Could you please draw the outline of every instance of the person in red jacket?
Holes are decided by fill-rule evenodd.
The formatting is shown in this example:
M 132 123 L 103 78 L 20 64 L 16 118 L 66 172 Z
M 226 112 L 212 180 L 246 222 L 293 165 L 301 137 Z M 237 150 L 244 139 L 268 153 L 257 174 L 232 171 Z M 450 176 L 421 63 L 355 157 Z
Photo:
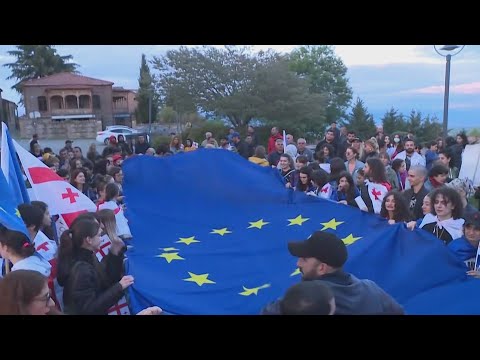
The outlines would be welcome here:
M 279 132 L 279 131 L 277 127 L 272 127 L 271 132 L 271 136 L 269 137 L 268 144 L 267 153 L 269 154 L 274 151 L 275 151 L 275 141 L 278 139 L 282 139 L 283 141 L 283 137 Z

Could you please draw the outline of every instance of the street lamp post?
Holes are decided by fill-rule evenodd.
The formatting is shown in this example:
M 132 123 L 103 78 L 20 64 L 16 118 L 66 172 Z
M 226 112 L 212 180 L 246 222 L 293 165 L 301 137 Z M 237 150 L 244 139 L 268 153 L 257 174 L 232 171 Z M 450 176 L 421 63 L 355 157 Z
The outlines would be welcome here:
M 442 135 L 443 141 L 443 146 L 445 149 L 446 143 L 446 139 L 448 131 L 448 120 L 449 98 L 450 76 L 450 68 L 451 60 L 452 56 L 456 55 L 462 51 L 465 45 L 445 45 L 438 49 L 436 44 L 434 46 L 435 51 L 441 56 L 446 57 L 445 85 L 444 96 L 444 102 L 443 125 Z

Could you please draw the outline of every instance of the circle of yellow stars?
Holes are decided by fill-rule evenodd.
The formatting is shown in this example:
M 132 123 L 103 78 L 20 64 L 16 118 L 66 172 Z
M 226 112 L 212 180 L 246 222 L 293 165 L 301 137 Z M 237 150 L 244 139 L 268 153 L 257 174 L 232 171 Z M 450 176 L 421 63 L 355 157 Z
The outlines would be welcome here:
M 209 278 L 210 274 L 208 273 L 198 274 L 188 271 L 189 277 L 181 280 L 188 282 L 192 282 L 201 287 L 206 284 L 217 284 L 213 279 Z M 164 252 L 154 257 L 163 258 L 169 264 L 176 260 L 186 260 L 184 257 L 180 256 L 180 249 L 173 247 L 168 247 L 164 248 L 158 248 Z M 243 291 L 239 292 L 238 295 L 245 296 L 258 295 L 259 291 L 265 289 L 270 288 L 272 284 L 266 283 L 259 286 L 249 288 L 242 285 Z M 323 226 L 320 231 L 324 231 L 330 229 L 336 231 L 338 226 L 344 224 L 344 221 L 338 221 L 334 218 L 333 218 L 327 222 L 319 223 Z M 301 226 L 311 219 L 304 217 L 300 214 L 294 218 L 287 219 L 288 223 L 287 226 Z M 247 229 L 257 229 L 261 230 L 265 226 L 271 223 L 262 219 L 250 222 Z M 192 244 L 201 242 L 200 240 L 195 238 L 195 236 L 189 237 L 180 237 L 176 243 L 183 244 L 189 246 Z M 223 236 L 234 233 L 225 226 L 224 228 L 213 229 L 209 234 Z M 355 237 L 351 232 L 350 234 L 341 240 L 347 245 L 351 245 L 363 237 Z M 300 269 L 296 268 L 290 275 L 290 277 L 301 275 Z

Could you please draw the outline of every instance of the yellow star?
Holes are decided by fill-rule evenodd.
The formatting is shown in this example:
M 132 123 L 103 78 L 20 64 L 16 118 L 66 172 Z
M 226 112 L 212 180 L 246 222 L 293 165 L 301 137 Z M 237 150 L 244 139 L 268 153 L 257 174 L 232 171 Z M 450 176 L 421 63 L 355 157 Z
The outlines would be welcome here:
M 252 288 L 247 288 L 244 286 L 242 286 L 244 290 L 244 291 L 239 293 L 240 295 L 245 296 L 249 296 L 253 294 L 256 295 L 258 295 L 258 291 L 261 289 L 265 289 L 271 286 L 270 284 L 265 284 L 258 287 Z
M 218 234 L 222 236 L 224 236 L 226 234 L 233 233 L 227 229 L 229 228 L 223 228 L 221 229 L 212 229 L 212 233 L 211 231 L 210 234 Z
M 268 222 L 264 222 L 263 219 L 261 219 L 255 222 L 249 222 L 250 226 L 246 229 L 253 228 L 263 229 L 262 228 L 262 227 L 270 223 Z
M 334 217 L 333 219 L 332 218 L 329 222 L 323 223 L 321 223 L 324 227 L 321 229 L 322 231 L 327 229 L 331 229 L 336 230 L 337 226 L 345 222 L 337 222 Z
M 287 226 L 297 225 L 301 226 L 303 223 L 309 220 L 309 218 L 302 218 L 302 216 L 300 215 L 293 219 L 289 219 L 287 220 L 291 223 Z
M 363 237 L 353 237 L 353 234 L 349 234 L 348 236 L 342 239 L 342 240 L 346 245 L 350 245 L 357 241 L 358 240 L 362 238 Z
M 195 239 L 195 236 L 191 236 L 193 237 L 185 238 L 179 238 L 179 242 L 178 240 L 177 243 L 183 243 L 187 245 L 190 245 L 191 243 L 200 242 L 200 241 Z
M 159 250 L 162 250 L 167 252 L 172 251 L 178 251 L 179 249 L 173 247 L 169 247 L 167 248 L 159 248 Z
M 168 263 L 170 263 L 174 260 L 186 260 L 178 255 L 178 252 L 169 252 L 167 253 L 163 253 L 159 255 L 156 255 L 156 257 L 160 257 L 165 258 Z
M 20 218 L 21 218 L 21 215 L 18 209 L 16 207 L 15 211 L 15 215 Z
M 290 277 L 292 277 L 296 275 L 300 275 L 301 273 L 300 269 L 298 267 L 295 271 L 290 274 Z
M 209 274 L 199 274 L 199 275 L 189 272 L 187 273 L 191 276 L 189 277 L 191 278 L 183 279 L 185 281 L 195 282 L 198 286 L 202 286 L 204 284 L 215 284 L 215 282 L 209 279 L 208 278 Z

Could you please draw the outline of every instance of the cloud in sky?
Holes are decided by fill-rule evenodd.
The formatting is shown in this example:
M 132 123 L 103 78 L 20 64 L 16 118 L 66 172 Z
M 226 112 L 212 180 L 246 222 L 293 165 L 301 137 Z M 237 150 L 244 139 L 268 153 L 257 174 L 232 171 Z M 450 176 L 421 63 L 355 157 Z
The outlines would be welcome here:
M 436 54 L 432 45 L 335 45 L 335 52 L 343 61 L 348 69 L 347 75 L 354 93 L 354 101 L 357 96 L 362 98 L 371 112 L 382 115 L 392 106 L 407 114 L 413 109 L 441 116 L 443 109 L 443 88 L 445 72 L 445 59 Z M 137 88 L 141 56 L 143 52 L 148 59 L 165 54 L 168 50 L 177 49 L 179 45 L 60 45 L 55 47 L 60 55 L 71 54 L 80 66 L 79 71 L 86 76 L 112 81 L 118 86 L 129 88 Z M 480 92 L 480 46 L 469 45 L 459 54 L 453 57 L 451 65 L 450 110 L 450 121 L 459 127 L 471 124 L 480 119 L 480 111 L 476 97 Z M 3 90 L 3 97 L 16 102 L 20 99 L 18 94 L 9 88 L 14 84 L 13 80 L 5 80 L 10 74 L 9 69 L 1 65 L 16 60 L 6 53 L 15 46 L 0 45 L 0 86 Z M 301 45 L 251 45 L 255 51 L 271 49 L 282 52 L 288 52 Z
M 450 86 L 449 93 L 468 94 L 469 95 L 476 94 L 480 94 L 480 80 L 479 82 L 475 82 L 463 84 L 458 85 Z M 440 94 L 444 94 L 445 86 L 431 86 L 427 87 L 416 89 L 407 90 L 406 93 L 417 94 L 432 94 L 436 95 Z

